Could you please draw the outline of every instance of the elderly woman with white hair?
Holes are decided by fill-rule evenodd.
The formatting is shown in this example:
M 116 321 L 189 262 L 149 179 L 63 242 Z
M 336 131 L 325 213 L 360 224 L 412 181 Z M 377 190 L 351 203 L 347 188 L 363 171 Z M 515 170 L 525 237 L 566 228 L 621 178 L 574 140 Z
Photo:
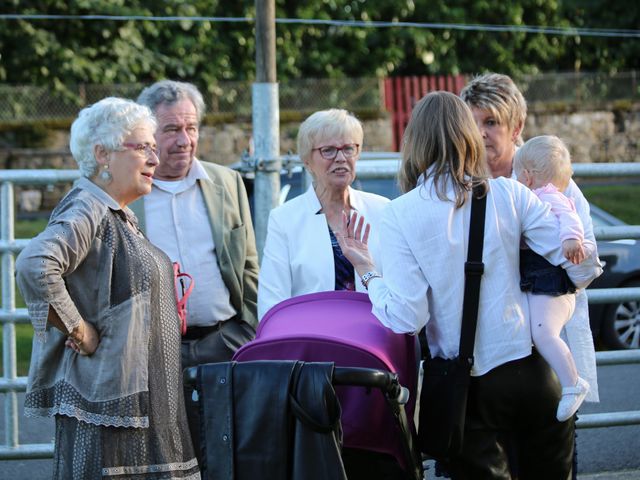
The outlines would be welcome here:
M 137 221 L 127 204 L 150 192 L 154 172 L 159 163 L 154 136 L 156 122 L 150 110 L 129 100 L 107 98 L 82 110 L 71 128 L 70 148 L 82 176 L 55 209 L 45 230 L 30 242 L 17 259 L 17 281 L 25 299 L 36 334 L 34 342 L 25 401 L 25 415 L 30 416 L 54 416 L 56 427 L 53 469 L 53 479 L 84 479 L 115 478 L 163 479 L 168 478 L 199 479 L 200 475 L 190 438 L 184 405 L 180 364 L 180 330 L 174 291 L 172 264 L 167 257 L 144 238 L 137 226 Z
M 347 290 L 365 292 L 369 278 L 363 281 L 355 273 L 353 265 L 344 256 L 338 243 L 338 237 L 344 233 L 343 217 L 365 216 L 370 225 L 369 246 L 374 257 L 379 257 L 378 240 L 378 223 L 383 209 L 389 202 L 388 198 L 351 188 L 356 176 L 356 166 L 363 144 L 363 129 L 359 120 L 344 109 L 329 109 L 313 113 L 300 126 L 297 139 L 298 151 L 306 169 L 312 177 L 312 184 L 306 192 L 271 211 L 258 284 L 258 314 L 260 321 L 270 308 L 287 299 L 300 295 L 325 291 Z M 343 448 L 342 456 L 348 478 L 361 478 L 386 480 L 406 478 L 406 474 L 390 455 L 352 448 Z
M 353 267 L 342 254 L 335 236 L 341 231 L 343 214 L 350 216 L 353 212 L 364 215 L 372 226 L 369 244 L 374 256 L 377 252 L 377 221 L 381 211 L 389 200 L 381 196 L 356 190 L 350 187 L 356 176 L 356 164 L 363 144 L 363 130 L 360 121 L 343 109 L 330 109 L 313 113 L 300 126 L 297 139 L 298 152 L 307 170 L 313 178 L 312 186 L 302 195 L 291 200 L 271 211 L 268 223 L 268 229 L 258 284 L 258 315 L 260 320 L 270 308 L 282 301 L 303 294 L 336 290 L 350 290 L 365 291 L 365 286 L 355 279 Z

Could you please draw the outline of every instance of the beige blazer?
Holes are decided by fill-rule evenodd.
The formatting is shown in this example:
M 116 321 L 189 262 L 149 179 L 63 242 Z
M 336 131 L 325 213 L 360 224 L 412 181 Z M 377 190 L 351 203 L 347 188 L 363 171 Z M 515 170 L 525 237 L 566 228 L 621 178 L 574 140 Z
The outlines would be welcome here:
M 257 326 L 257 286 L 259 265 L 248 197 L 240 174 L 232 169 L 208 162 L 201 162 L 211 181 L 198 180 L 208 213 L 218 262 L 222 277 L 230 293 L 231 303 L 238 313 L 241 319 L 255 327 Z M 146 232 L 144 212 L 144 197 L 129 205 L 137 216 L 141 230 Z

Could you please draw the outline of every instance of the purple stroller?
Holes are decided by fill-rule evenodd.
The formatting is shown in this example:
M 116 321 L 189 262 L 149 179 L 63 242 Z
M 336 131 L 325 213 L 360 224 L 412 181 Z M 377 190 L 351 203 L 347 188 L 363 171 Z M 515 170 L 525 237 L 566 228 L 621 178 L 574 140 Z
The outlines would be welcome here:
M 396 373 L 405 398 L 391 399 L 389 393 L 379 389 L 361 388 L 359 382 L 335 387 L 342 409 L 343 447 L 392 455 L 408 474 L 409 479 L 417 471 L 421 472 L 421 462 L 413 447 L 413 437 L 415 430 L 412 419 L 414 413 L 418 371 L 416 336 L 396 334 L 382 325 L 371 312 L 371 306 L 367 294 L 344 291 L 332 291 L 305 295 L 289 299 L 273 307 L 264 317 L 258 327 L 255 340 L 246 344 L 237 351 L 232 360 L 239 362 L 259 360 L 301 360 L 307 362 L 332 362 L 337 367 L 356 367 Z M 404 420 L 400 419 L 399 409 Z M 343 382 L 334 382 L 337 386 Z

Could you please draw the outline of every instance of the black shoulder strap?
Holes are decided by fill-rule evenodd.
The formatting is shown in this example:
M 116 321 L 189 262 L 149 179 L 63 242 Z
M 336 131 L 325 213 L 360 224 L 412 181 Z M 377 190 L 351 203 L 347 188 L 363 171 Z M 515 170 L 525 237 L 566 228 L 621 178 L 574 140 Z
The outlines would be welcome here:
M 482 261 L 486 205 L 486 193 L 479 198 L 479 192 L 474 190 L 472 200 L 467 261 L 465 265 L 465 287 L 463 305 L 461 334 L 459 350 L 459 358 L 468 364 L 469 368 L 473 365 L 473 354 L 479 301 L 481 277 L 484 270 L 484 265 Z

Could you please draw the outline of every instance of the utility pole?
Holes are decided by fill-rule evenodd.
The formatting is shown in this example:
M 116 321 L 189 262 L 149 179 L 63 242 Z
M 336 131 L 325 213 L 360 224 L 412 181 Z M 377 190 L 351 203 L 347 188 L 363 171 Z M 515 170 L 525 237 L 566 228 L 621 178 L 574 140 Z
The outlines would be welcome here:
M 281 162 L 279 156 L 279 105 L 278 85 L 276 81 L 275 38 L 275 0 L 256 0 L 256 81 L 252 87 L 252 110 L 254 153 L 256 172 L 254 184 L 254 214 L 256 241 L 259 258 L 261 259 L 266 237 L 269 211 L 277 204 L 280 188 L 280 178 Z

